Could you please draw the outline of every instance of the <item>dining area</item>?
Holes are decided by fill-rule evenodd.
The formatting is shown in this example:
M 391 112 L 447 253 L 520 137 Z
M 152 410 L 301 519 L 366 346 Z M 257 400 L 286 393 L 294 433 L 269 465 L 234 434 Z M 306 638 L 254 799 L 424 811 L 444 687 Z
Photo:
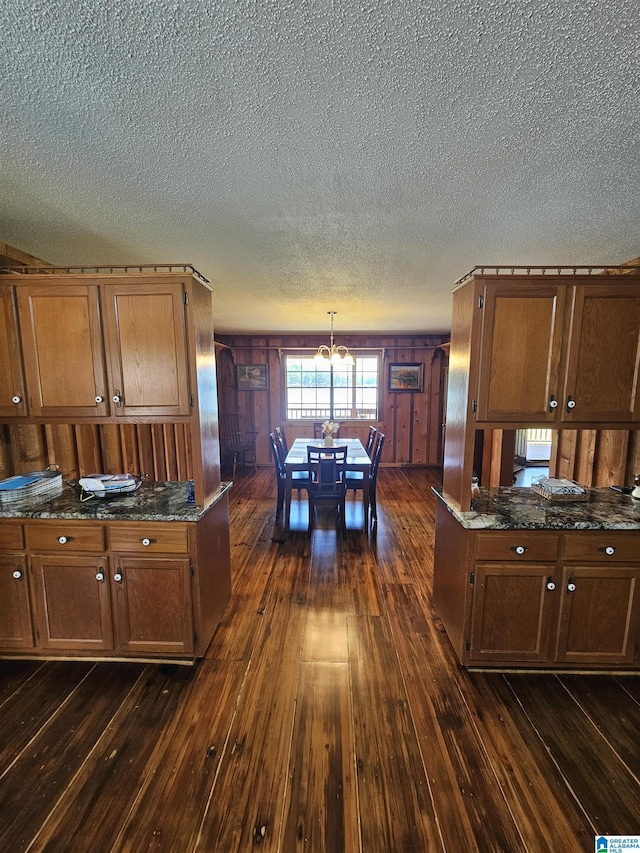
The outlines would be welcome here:
M 347 514 L 350 518 L 349 529 L 361 515 L 361 530 L 366 531 L 377 522 L 376 488 L 378 470 L 385 439 L 385 434 L 371 426 L 365 443 L 354 437 L 339 438 L 339 424 L 327 422 L 315 424 L 313 436 L 295 438 L 290 445 L 282 428 L 277 426 L 269 436 L 277 487 L 276 523 L 280 524 L 285 533 L 291 528 L 292 498 L 296 495 L 297 520 L 301 521 L 307 509 L 307 529 L 310 534 L 320 518 L 334 522 L 338 532 L 347 531 Z M 360 515 L 352 511 L 347 513 L 347 498 L 358 500 L 362 508 Z

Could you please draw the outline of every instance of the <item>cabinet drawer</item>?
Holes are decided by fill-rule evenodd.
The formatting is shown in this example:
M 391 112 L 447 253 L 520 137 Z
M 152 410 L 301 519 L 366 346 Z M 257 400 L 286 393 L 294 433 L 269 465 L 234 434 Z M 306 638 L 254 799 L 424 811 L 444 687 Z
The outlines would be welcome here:
M 566 561 L 609 562 L 640 562 L 640 534 L 636 533 L 625 534 L 618 531 L 590 531 L 582 533 L 567 535 L 564 542 L 563 556 Z
M 481 560 L 524 560 L 528 562 L 535 561 L 556 561 L 558 552 L 558 533 L 513 530 L 508 532 L 481 532 L 476 535 L 476 559 Z
M 175 524 L 159 524 L 151 523 L 132 526 L 113 526 L 109 528 L 110 544 L 111 550 L 117 552 L 179 554 L 188 554 L 188 531 L 185 525 Z
M 85 523 L 71 522 L 61 519 L 54 522 L 39 524 L 31 524 L 26 527 L 27 542 L 31 551 L 103 552 L 105 547 L 104 528 L 100 525 Z
M 24 546 L 23 525 L 21 524 L 2 523 L 0 526 L 0 549 L 22 549 Z

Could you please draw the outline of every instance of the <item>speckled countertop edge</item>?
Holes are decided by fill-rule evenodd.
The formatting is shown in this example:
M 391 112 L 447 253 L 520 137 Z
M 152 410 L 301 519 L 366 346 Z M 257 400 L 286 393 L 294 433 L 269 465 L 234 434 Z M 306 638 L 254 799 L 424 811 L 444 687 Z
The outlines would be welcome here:
M 614 491 L 606 487 L 588 489 L 588 500 L 557 503 L 550 502 L 532 492 L 528 488 L 510 487 L 490 488 L 481 486 L 479 495 L 472 500 L 471 510 L 462 512 L 451 506 L 438 487 L 431 487 L 433 491 L 457 520 L 467 529 L 510 530 L 514 529 L 569 530 L 640 530 L 640 500 Z
M 232 487 L 232 482 L 222 483 L 209 504 L 205 507 L 189 503 L 186 497 L 186 483 L 173 482 L 144 482 L 138 491 L 129 495 L 106 498 L 95 498 L 81 503 L 78 493 L 66 482 L 57 493 L 41 495 L 26 500 L 0 503 L 0 518 L 92 520 L 118 521 L 170 521 L 197 522 L 209 512 Z

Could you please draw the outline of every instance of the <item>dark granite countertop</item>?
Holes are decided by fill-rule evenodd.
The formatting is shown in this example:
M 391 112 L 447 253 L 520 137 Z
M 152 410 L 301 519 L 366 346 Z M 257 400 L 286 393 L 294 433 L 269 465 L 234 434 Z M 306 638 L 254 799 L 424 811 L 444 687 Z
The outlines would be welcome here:
M 105 498 L 96 497 L 81 503 L 79 495 L 71 485 L 65 483 L 58 493 L 41 495 L 28 499 L 0 504 L 0 518 L 47 519 L 96 519 L 108 521 L 178 521 L 191 522 L 200 520 L 220 499 L 231 487 L 233 483 L 222 483 L 218 492 L 208 506 L 204 507 L 189 503 L 186 498 L 186 482 L 143 482 L 140 488 L 132 494 Z
M 502 530 L 525 529 L 578 530 L 640 530 L 640 500 L 606 488 L 593 488 L 588 490 L 587 501 L 550 502 L 524 487 L 504 487 L 494 488 L 482 487 L 478 496 L 473 499 L 470 511 L 462 512 L 451 506 L 438 488 L 433 488 L 434 493 L 439 497 L 462 526 L 469 529 L 489 529 Z

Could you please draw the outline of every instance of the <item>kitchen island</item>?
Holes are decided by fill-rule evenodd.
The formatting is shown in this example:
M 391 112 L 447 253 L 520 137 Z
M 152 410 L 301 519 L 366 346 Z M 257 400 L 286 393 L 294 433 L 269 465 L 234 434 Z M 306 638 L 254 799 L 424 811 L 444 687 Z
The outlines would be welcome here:
M 138 491 L 130 495 L 82 501 L 71 484 L 65 484 L 58 493 L 0 505 L 0 657 L 120 659 L 191 664 L 204 655 L 231 595 L 228 516 L 228 483 L 222 483 L 206 507 L 187 502 L 185 482 L 144 482 Z
M 638 671 L 640 667 L 640 501 L 607 488 L 588 489 L 586 501 L 549 502 L 524 487 L 481 488 L 468 511 L 461 511 L 438 491 L 434 569 L 434 603 L 461 664 L 482 667 L 566 669 L 596 671 Z

